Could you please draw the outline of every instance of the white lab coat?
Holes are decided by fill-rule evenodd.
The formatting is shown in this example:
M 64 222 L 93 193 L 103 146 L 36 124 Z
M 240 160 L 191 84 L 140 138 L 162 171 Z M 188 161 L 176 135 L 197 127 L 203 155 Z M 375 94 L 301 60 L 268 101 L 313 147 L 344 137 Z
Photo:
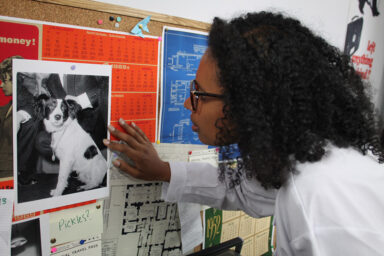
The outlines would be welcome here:
M 251 216 L 258 217 L 274 215 L 277 238 L 276 255 L 302 256 L 319 255 L 384 255 L 384 165 L 378 164 L 376 160 L 369 155 L 365 156 L 353 149 L 341 149 L 329 145 L 327 154 L 321 162 L 297 164 L 298 174 L 292 174 L 285 185 L 279 191 L 272 189 L 266 190 L 255 180 L 243 179 L 239 185 L 232 189 L 228 188 L 227 182 L 222 183 L 218 179 L 218 170 L 211 165 L 203 163 L 170 163 L 171 169 L 171 183 L 164 183 L 162 196 L 164 200 L 174 202 L 182 201 L 199 203 L 222 209 L 242 210 Z

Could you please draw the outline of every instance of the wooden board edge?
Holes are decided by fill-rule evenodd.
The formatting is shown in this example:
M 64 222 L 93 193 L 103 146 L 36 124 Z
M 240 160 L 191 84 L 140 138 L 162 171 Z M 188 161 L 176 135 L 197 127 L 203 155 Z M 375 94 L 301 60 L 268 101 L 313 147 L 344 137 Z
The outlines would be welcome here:
M 152 20 L 167 23 L 193 28 L 200 29 L 207 31 L 211 25 L 208 23 L 174 16 L 147 11 L 128 7 L 95 1 L 89 0 L 32 0 L 35 1 L 68 6 L 86 9 L 115 14 L 123 15 L 142 19 L 150 15 Z

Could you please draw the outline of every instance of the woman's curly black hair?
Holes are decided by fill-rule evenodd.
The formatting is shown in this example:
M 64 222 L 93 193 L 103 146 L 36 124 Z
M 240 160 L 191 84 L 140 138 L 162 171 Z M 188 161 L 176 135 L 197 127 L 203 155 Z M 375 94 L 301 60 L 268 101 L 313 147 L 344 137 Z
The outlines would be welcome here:
M 216 123 L 220 131 L 216 139 L 219 145 L 225 144 L 226 137 L 233 136 L 238 145 L 242 159 L 242 166 L 246 171 L 247 177 L 256 177 L 265 188 L 278 188 L 282 186 L 290 172 L 295 172 L 295 162 L 317 162 L 325 155 L 325 147 L 329 141 L 339 147 L 351 146 L 360 150 L 364 154 L 370 150 L 382 163 L 384 156 L 380 143 L 373 107 L 367 92 L 367 88 L 351 64 L 349 56 L 343 54 L 320 37 L 315 35 L 297 20 L 276 13 L 260 12 L 246 14 L 228 22 L 218 18 L 214 19 L 209 35 L 208 47 L 211 55 L 217 63 L 219 70 L 219 81 L 224 90 L 224 119 L 234 123 L 236 127 L 234 131 L 223 125 L 223 119 Z M 221 165 L 222 178 L 226 169 Z

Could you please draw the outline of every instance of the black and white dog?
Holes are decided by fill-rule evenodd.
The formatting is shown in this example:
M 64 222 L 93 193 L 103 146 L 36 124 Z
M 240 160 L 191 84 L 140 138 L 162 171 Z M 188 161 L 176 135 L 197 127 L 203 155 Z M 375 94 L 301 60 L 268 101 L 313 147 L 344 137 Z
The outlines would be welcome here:
M 58 181 L 55 189 L 51 190 L 51 196 L 57 196 L 61 195 L 68 184 L 68 179 L 71 172 L 76 171 L 78 175 L 78 179 L 86 184 L 79 188 L 87 190 L 99 186 L 102 182 L 107 171 L 107 163 L 91 136 L 80 126 L 76 118 L 77 113 L 81 107 L 73 100 L 56 99 L 43 94 L 36 99 L 36 113 L 43 121 L 46 131 L 51 134 L 51 146 L 53 153 L 52 159 L 58 158 L 60 161 Z

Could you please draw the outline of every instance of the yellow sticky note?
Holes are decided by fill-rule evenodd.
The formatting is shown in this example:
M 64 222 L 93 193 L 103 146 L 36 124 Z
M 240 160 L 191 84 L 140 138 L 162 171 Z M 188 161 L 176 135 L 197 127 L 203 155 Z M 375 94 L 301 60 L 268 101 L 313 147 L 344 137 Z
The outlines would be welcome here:
M 71 241 L 84 239 L 92 235 L 102 234 L 103 230 L 103 213 L 102 201 L 95 202 L 96 203 L 52 213 L 50 213 L 49 221 L 50 225 L 50 236 L 51 246 Z

